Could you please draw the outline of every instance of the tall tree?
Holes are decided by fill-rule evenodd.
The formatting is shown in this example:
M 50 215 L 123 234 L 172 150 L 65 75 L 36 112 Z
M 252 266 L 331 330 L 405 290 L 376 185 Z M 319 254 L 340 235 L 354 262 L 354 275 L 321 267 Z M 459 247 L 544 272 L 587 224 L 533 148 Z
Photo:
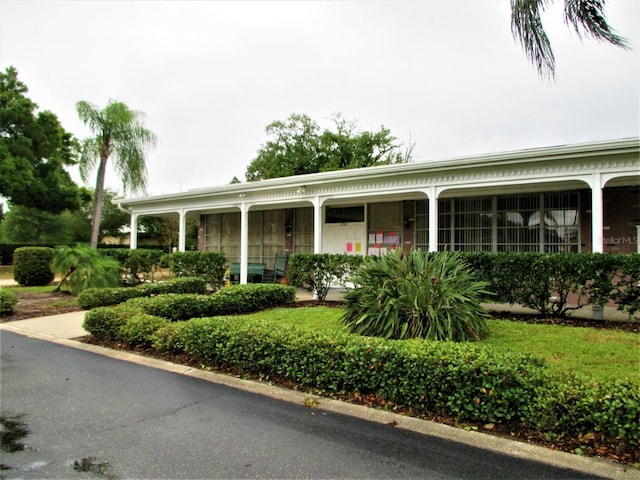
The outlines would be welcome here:
M 535 67 L 541 77 L 551 79 L 555 77 L 556 67 L 555 57 L 548 37 L 543 27 L 541 17 L 542 13 L 553 0 L 511 0 L 512 15 L 511 20 L 512 33 L 520 43 L 529 59 Z M 608 23 L 604 10 L 606 0 L 564 0 L 564 18 L 567 25 L 573 28 L 579 37 L 589 36 L 599 41 L 626 49 L 629 48 L 625 39 L 617 34 Z
M 95 187 L 92 219 L 91 248 L 97 248 L 103 203 L 104 185 L 107 161 L 113 157 L 115 169 L 121 180 L 125 191 L 146 190 L 147 174 L 145 155 L 145 149 L 156 145 L 156 135 L 143 125 L 144 114 L 130 109 L 125 103 L 111 100 L 103 110 L 86 101 L 77 102 L 76 107 L 80 120 L 87 125 L 96 136 L 83 140 L 80 161 L 80 173 L 84 182 L 98 163 Z
M 321 130 L 320 126 L 307 115 L 292 114 L 284 121 L 274 121 L 266 127 L 266 133 L 270 138 L 258 151 L 257 155 L 248 166 L 245 174 L 247 181 L 251 181 L 327 171 L 396 163 L 407 161 L 401 152 L 401 145 L 396 143 L 396 138 L 391 135 L 389 130 L 382 126 L 378 132 L 361 132 L 353 121 L 347 121 L 340 114 L 334 115 L 335 130 Z
M 13 67 L 8 67 L 4 73 L 0 71 L 0 196 L 8 199 L 11 204 L 57 214 L 67 209 L 75 210 L 79 208 L 84 198 L 83 191 L 73 181 L 64 167 L 76 164 L 77 143 L 71 134 L 65 131 L 54 114 L 48 111 L 36 112 L 37 104 L 27 97 L 28 87 L 18 79 L 18 71 Z

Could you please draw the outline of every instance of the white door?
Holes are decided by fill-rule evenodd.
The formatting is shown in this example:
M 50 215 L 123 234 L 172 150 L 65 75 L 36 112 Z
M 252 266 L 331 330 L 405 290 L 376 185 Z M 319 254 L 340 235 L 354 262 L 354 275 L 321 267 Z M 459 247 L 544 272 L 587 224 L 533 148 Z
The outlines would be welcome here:
M 363 221 L 362 223 L 332 223 L 323 225 L 322 234 L 322 253 L 364 255 L 366 252 L 366 225 Z

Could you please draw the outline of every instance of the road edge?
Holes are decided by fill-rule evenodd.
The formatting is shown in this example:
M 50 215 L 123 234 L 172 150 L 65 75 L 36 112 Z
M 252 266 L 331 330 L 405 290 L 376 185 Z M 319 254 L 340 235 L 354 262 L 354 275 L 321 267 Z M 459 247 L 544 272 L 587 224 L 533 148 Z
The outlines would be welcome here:
M 429 421 L 315 395 L 215 372 L 203 370 L 150 357 L 128 351 L 110 349 L 105 347 L 85 343 L 72 339 L 66 339 L 22 329 L 12 325 L 0 324 L 0 329 L 21 335 L 148 367 L 195 378 L 287 402 L 300 405 L 311 405 L 318 410 L 357 418 L 368 421 L 384 424 L 409 431 L 471 446 L 516 458 L 530 460 L 561 468 L 569 469 L 582 473 L 620 480 L 640 480 L 640 470 L 635 470 L 605 459 L 580 456 L 539 446 L 475 431 L 470 431 Z

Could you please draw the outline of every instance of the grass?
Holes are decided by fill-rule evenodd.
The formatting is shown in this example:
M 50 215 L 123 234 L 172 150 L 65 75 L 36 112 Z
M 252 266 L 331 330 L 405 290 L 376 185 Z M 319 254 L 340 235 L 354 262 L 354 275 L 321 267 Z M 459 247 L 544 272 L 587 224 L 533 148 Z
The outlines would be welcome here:
M 554 325 L 530 324 L 505 320 L 489 320 L 490 335 L 480 343 L 501 352 L 522 353 L 529 353 L 547 360 L 550 369 L 561 372 L 569 372 L 584 375 L 598 382 L 627 378 L 640 383 L 640 334 L 611 330 L 574 327 Z M 339 319 L 343 312 L 342 308 L 328 307 L 315 307 L 311 308 L 279 308 L 248 315 L 278 325 L 293 325 L 305 331 L 332 330 L 342 329 Z

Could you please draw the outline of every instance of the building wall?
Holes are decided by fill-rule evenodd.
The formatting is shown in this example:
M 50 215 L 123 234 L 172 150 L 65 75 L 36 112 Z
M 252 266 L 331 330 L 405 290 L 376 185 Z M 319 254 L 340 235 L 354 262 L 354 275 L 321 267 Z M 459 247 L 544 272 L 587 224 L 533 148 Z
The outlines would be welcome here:
M 604 230 L 603 235 L 605 239 L 605 253 L 634 253 L 638 252 L 638 234 L 636 226 L 640 224 L 640 186 L 634 186 L 632 187 L 613 187 L 604 189 Z
M 515 195 L 500 195 L 439 200 L 439 228 L 440 250 L 447 249 L 453 238 L 453 249 L 472 251 L 540 251 L 540 245 L 547 243 L 544 250 L 564 252 L 575 251 L 592 252 L 591 223 L 591 192 L 588 188 L 574 191 Z M 374 253 L 398 247 L 428 249 L 428 199 L 387 202 L 370 202 L 366 204 L 366 248 L 363 253 Z M 313 253 L 313 207 L 287 209 L 250 212 L 250 261 L 260 261 L 269 265 L 276 253 Z M 633 253 L 637 251 L 637 235 L 636 225 L 640 225 L 640 187 L 610 187 L 604 189 L 604 221 L 605 253 Z M 236 228 L 239 224 L 239 212 L 230 214 L 201 215 L 197 248 L 224 252 L 230 246 L 228 238 L 239 238 L 239 232 L 228 231 L 229 226 Z M 559 212 L 566 211 L 566 226 L 560 225 L 559 232 L 564 230 L 567 241 L 550 245 L 548 231 L 541 241 L 529 224 L 544 216 L 544 210 L 555 210 Z M 523 216 L 522 225 L 506 225 L 499 218 Z M 236 244 L 232 241 L 234 245 L 228 253 L 233 261 L 238 261 Z M 578 212 L 577 226 L 571 223 L 574 210 Z M 227 224 L 227 232 L 220 231 L 223 224 Z M 235 221 L 224 223 L 232 217 L 238 217 Z

